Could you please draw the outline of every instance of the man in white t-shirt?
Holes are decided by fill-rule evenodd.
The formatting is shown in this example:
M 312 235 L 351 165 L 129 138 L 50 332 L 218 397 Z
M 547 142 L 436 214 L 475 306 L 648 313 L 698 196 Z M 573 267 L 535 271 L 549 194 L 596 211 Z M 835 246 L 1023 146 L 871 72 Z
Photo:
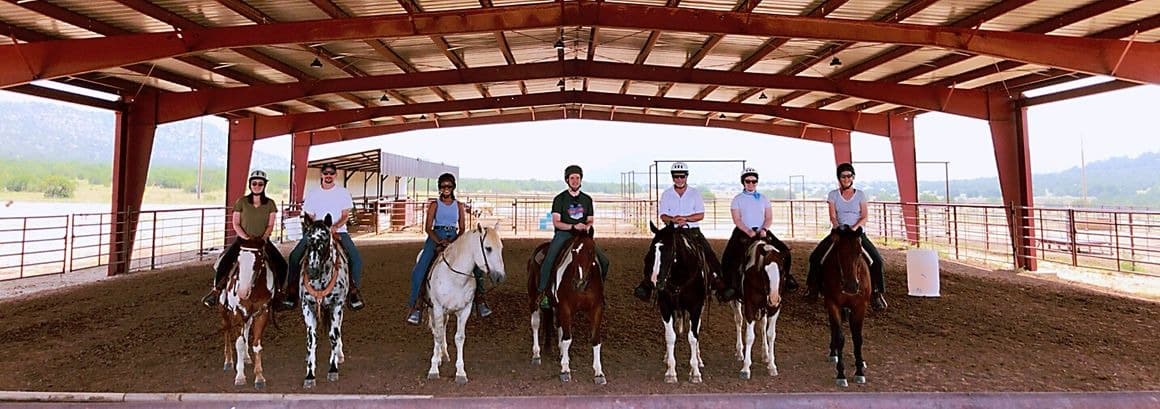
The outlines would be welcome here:
M 346 224 L 350 217 L 353 200 L 351 195 L 346 188 L 335 183 L 337 168 L 332 164 L 325 164 L 321 169 L 321 187 L 309 189 L 305 194 L 302 210 L 316 220 L 325 218 L 328 214 L 334 222 L 330 230 L 338 234 L 341 244 L 348 255 L 350 264 L 351 284 L 348 300 L 353 311 L 364 308 L 364 303 L 359 293 L 362 265 L 361 257 L 348 232 Z M 283 303 L 283 309 L 293 309 L 297 302 L 302 254 L 305 250 L 305 238 L 302 239 L 290 253 L 287 298 Z
M 704 217 L 705 210 L 702 196 L 697 189 L 689 186 L 687 182 L 689 173 L 688 165 L 683 162 L 674 162 L 670 169 L 673 185 L 664 191 L 660 197 L 658 205 L 661 221 L 666 224 L 672 224 L 678 228 L 685 228 L 695 238 L 699 239 L 697 244 L 701 247 L 712 281 L 716 283 L 721 270 L 719 261 L 714 251 L 700 230 L 699 223 Z M 645 271 L 643 280 L 634 291 L 634 295 L 647 302 L 656 283 L 651 271 Z

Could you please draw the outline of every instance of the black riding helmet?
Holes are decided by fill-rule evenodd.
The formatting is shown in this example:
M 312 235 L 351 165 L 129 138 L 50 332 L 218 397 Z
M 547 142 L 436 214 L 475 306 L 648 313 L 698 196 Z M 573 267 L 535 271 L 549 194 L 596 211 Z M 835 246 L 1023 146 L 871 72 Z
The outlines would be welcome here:
M 578 174 L 583 179 L 583 171 L 581 167 L 577 165 L 570 165 L 566 167 L 564 174 L 565 174 L 565 180 L 572 174 Z
M 836 175 L 837 178 L 840 178 L 842 173 L 847 171 L 851 173 L 851 174 L 855 174 L 855 170 L 851 163 L 842 163 L 837 166 Z
M 437 185 L 441 185 L 445 182 L 450 182 L 453 188 L 457 186 L 456 179 L 454 175 L 450 173 L 444 173 L 439 176 L 437 181 Z

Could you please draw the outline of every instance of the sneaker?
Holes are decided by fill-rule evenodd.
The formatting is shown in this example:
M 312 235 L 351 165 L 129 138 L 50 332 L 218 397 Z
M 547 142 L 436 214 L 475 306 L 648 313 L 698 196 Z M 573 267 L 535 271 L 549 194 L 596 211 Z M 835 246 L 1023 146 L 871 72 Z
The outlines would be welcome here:
M 788 275 L 786 278 L 785 288 L 786 292 L 793 292 L 797 290 L 800 286 L 793 277 L 792 275 Z
M 883 294 L 879 292 L 873 292 L 871 299 L 871 308 L 877 312 L 881 312 L 887 309 L 888 305 L 884 298 Z
M 539 300 L 539 306 L 540 308 L 545 310 L 550 309 L 550 305 L 547 294 L 545 293 L 543 294 L 542 294 Z
M 419 325 L 421 321 L 422 316 L 422 312 L 419 308 L 414 308 L 407 317 L 406 320 L 407 323 L 413 325 Z
M 643 301 L 649 301 L 651 296 L 652 284 L 650 281 L 642 281 L 634 290 L 634 296 Z
M 489 317 L 493 312 L 488 306 L 485 302 L 476 303 L 476 307 L 479 314 L 481 318 Z
M 361 310 L 365 306 L 363 301 L 357 289 L 352 289 L 348 297 L 349 304 L 352 310 Z
M 208 294 L 202 298 L 201 303 L 207 307 L 212 307 L 217 305 L 219 296 L 221 291 L 215 288 Z

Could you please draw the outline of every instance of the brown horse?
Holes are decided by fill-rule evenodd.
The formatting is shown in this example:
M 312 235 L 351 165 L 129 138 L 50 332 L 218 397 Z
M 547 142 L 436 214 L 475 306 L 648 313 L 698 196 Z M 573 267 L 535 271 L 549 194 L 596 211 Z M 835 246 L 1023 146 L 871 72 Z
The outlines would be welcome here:
M 864 371 L 866 365 L 862 355 L 863 325 L 871 293 L 871 285 L 868 261 L 869 257 L 864 254 L 860 232 L 847 228 L 831 232 L 832 245 L 823 258 L 822 267 L 822 289 L 831 332 L 830 353 L 830 361 L 836 364 L 836 385 L 843 387 L 849 385 L 845 376 L 842 355 L 845 340 L 841 326 L 843 316 L 847 317 L 853 342 L 855 365 L 855 383 L 866 383 Z
M 778 251 L 776 247 L 763 240 L 755 239 L 747 247 L 745 263 L 742 269 L 742 286 L 740 299 L 731 302 L 736 328 L 736 357 L 744 363 L 739 375 L 743 380 L 751 377 L 752 349 L 755 338 L 755 323 L 757 323 L 757 335 L 761 340 L 763 358 L 771 377 L 778 374 L 775 362 L 774 346 L 776 337 L 776 323 L 779 316 L 782 298 L 788 274 L 785 255 Z
M 274 293 L 274 277 L 268 266 L 264 252 L 265 240 L 261 238 L 251 238 L 242 242 L 237 260 L 218 260 L 218 263 L 227 262 L 235 264 L 231 271 L 226 288 L 221 297 L 220 309 L 222 320 L 222 330 L 224 338 L 224 370 L 229 371 L 233 366 L 236 371 L 235 386 L 246 385 L 245 364 L 251 362 L 250 350 L 253 352 L 255 387 L 260 390 L 265 387 L 266 381 L 264 377 L 261 356 L 262 347 L 261 341 L 265 327 L 273 315 L 268 305 Z
M 561 250 L 552 272 L 554 280 L 549 310 L 540 311 L 538 300 L 538 283 L 540 267 L 543 262 L 549 243 L 544 243 L 537 247 L 528 263 L 528 290 L 533 338 L 533 364 L 540 364 L 539 332 L 542 324 L 546 336 L 553 327 L 552 323 L 553 315 L 557 324 L 554 326 L 559 336 L 559 349 L 561 357 L 560 381 L 567 382 L 571 380 L 569 349 L 572 341 L 574 313 L 583 312 L 590 320 L 590 334 L 593 350 L 594 383 L 603 385 L 607 382 L 601 366 L 601 327 L 604 304 L 603 274 L 597 261 L 595 244 L 591 229 L 585 232 L 575 232 Z M 546 318 L 541 322 L 541 315 Z

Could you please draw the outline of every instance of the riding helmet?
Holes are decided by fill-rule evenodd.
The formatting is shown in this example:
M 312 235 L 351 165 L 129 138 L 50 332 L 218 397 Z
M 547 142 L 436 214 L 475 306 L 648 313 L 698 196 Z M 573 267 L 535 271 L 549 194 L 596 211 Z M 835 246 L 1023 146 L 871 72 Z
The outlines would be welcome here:
M 740 178 L 742 183 L 743 183 L 745 178 L 748 176 L 752 176 L 756 178 L 759 178 L 758 172 L 753 168 L 751 167 L 746 167 L 741 174 Z
M 443 173 L 438 177 L 437 184 L 441 185 L 445 182 L 450 182 L 453 187 L 457 185 L 455 176 L 450 173 Z
M 688 166 L 683 162 L 676 162 L 672 164 L 670 171 L 671 174 L 674 175 L 682 174 L 687 175 L 689 172 Z
M 262 170 L 255 170 L 250 173 L 248 180 L 260 179 L 264 181 L 264 182 L 268 182 L 268 177 L 266 172 Z
M 836 172 L 836 177 L 840 178 L 842 173 L 847 171 L 851 173 L 851 174 L 855 174 L 855 170 L 851 163 L 846 162 L 838 165 Z
M 583 179 L 583 171 L 581 167 L 573 164 L 566 167 L 565 172 L 565 181 L 572 174 L 578 174 Z

